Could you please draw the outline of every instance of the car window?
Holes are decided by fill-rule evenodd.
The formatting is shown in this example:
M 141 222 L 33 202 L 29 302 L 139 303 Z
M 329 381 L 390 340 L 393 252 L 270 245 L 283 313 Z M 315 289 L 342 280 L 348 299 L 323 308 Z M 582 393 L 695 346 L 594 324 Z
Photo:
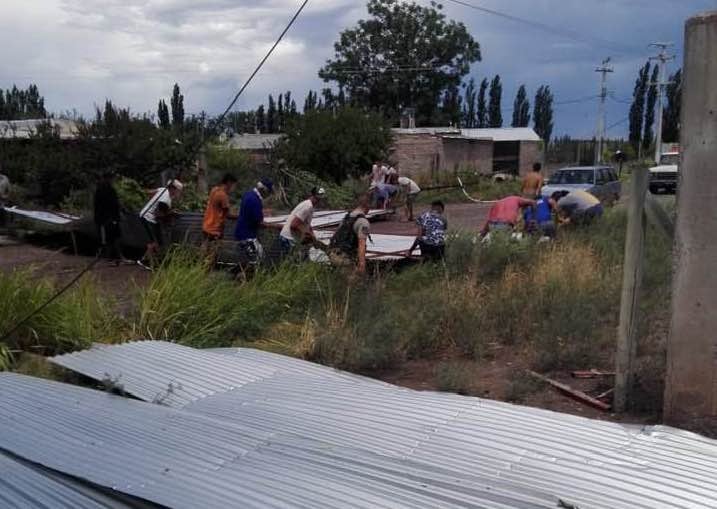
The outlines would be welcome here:
M 553 185 L 580 184 L 594 184 L 594 170 L 590 169 L 565 169 L 556 171 L 550 178 L 550 184 Z
M 660 164 L 663 165 L 675 165 L 679 164 L 680 160 L 680 154 L 668 153 L 666 154 L 662 154 L 660 160 Z
M 616 174 L 614 169 L 610 168 L 611 169 L 608 169 L 609 179 L 612 183 L 613 182 L 618 180 L 617 174 Z
M 607 173 L 605 169 L 599 168 L 600 169 L 596 169 L 596 184 L 605 184 L 608 182 L 608 178 Z

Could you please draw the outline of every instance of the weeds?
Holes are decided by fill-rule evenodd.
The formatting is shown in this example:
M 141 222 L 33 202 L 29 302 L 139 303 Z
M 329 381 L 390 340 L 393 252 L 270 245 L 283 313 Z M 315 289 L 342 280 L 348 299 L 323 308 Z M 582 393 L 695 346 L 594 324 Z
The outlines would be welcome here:
M 474 377 L 474 365 L 467 361 L 449 361 L 438 364 L 435 371 L 436 383 L 439 390 L 448 392 L 452 392 L 463 395 L 467 395 L 473 393 Z

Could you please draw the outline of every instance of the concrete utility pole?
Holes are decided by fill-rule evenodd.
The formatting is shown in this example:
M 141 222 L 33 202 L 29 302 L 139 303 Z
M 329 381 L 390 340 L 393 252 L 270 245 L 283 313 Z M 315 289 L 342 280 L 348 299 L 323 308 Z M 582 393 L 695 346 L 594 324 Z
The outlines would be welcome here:
M 652 85 L 658 87 L 657 92 L 657 112 L 656 116 L 657 126 L 655 130 L 655 163 L 659 164 L 661 158 L 662 148 L 663 102 L 664 91 L 666 84 L 666 78 L 665 74 L 666 68 L 666 62 L 675 59 L 675 55 L 667 55 L 667 48 L 673 46 L 673 43 L 660 43 L 660 42 L 649 45 L 660 49 L 660 54 L 649 59 L 658 61 L 659 70 L 658 75 L 658 83 Z
M 602 163 L 603 141 L 606 135 L 606 109 L 605 105 L 607 94 L 607 74 L 615 71 L 612 67 L 608 67 L 611 57 L 606 58 L 608 59 L 603 60 L 602 65 L 594 70 L 601 73 L 601 89 L 599 110 L 597 128 L 597 147 L 595 157 L 595 165 Z
M 717 10 L 690 18 L 686 23 L 684 54 L 684 75 L 682 99 L 681 128 L 682 161 L 679 176 L 675 246 L 676 267 L 672 284 L 672 307 L 671 328 L 667 346 L 667 369 L 664 416 L 667 423 L 689 427 L 696 430 L 717 432 L 717 313 L 714 306 L 717 301 L 717 272 L 714 267 L 717 256 L 717 216 L 714 205 L 717 201 L 717 173 L 714 168 L 717 157 L 717 46 Z

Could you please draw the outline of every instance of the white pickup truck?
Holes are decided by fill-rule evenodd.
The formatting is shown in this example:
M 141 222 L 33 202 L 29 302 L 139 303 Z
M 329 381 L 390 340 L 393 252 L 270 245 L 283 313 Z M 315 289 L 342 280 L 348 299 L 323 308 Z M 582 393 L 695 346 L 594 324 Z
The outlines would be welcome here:
M 677 186 L 680 157 L 679 152 L 666 152 L 661 155 L 660 164 L 649 169 L 649 174 L 650 178 L 649 185 L 650 192 L 654 194 L 661 192 L 671 193 L 675 194 Z

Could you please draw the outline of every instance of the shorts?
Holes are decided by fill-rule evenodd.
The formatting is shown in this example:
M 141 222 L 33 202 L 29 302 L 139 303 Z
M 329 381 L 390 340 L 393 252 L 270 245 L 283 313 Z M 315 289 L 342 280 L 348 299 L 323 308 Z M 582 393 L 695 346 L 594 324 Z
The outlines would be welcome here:
M 105 246 L 113 243 L 121 238 L 121 231 L 120 227 L 119 222 L 115 221 L 109 221 L 98 226 L 98 234 L 99 240 L 101 245 Z
M 406 200 L 407 205 L 412 205 L 415 203 L 419 193 L 411 193 L 407 195 Z
M 161 226 L 155 222 L 151 222 L 144 218 L 141 219 L 142 224 L 148 236 L 151 243 L 155 243 L 162 247 L 164 243 Z
M 576 224 L 588 225 L 595 219 L 601 217 L 603 213 L 603 209 L 602 204 L 599 203 L 585 210 L 580 212 L 576 212 L 573 217 L 573 222 Z
M 236 248 L 240 264 L 245 265 L 256 265 L 262 260 L 264 253 L 261 243 L 256 239 L 248 239 L 239 241 Z
M 490 232 L 491 231 L 501 231 L 512 230 L 514 227 L 514 225 L 510 223 L 504 222 L 493 221 L 488 223 Z
M 435 261 L 439 261 L 443 259 L 445 254 L 445 245 L 433 245 L 425 243 L 426 242 L 419 241 L 419 245 L 421 250 L 421 257 L 426 260 Z

